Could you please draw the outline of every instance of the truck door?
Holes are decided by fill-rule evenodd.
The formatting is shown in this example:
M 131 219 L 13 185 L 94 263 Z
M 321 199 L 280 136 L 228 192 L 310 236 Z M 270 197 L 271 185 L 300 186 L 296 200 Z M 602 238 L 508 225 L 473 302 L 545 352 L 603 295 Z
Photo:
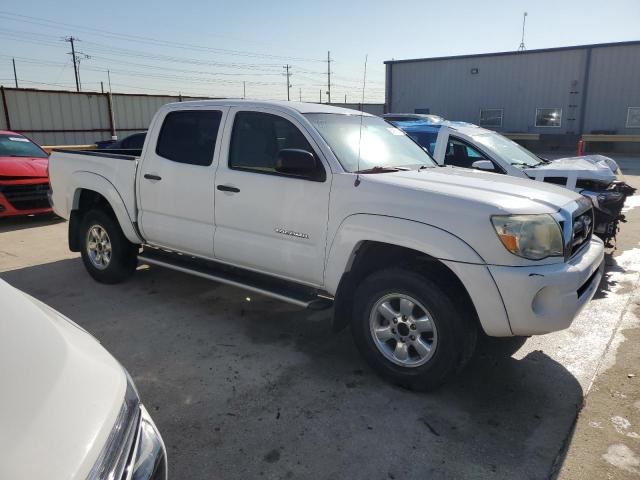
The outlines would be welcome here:
M 220 147 L 223 123 L 228 107 L 200 109 L 194 107 L 169 111 L 164 117 L 158 118 L 158 124 L 150 131 L 138 176 L 139 216 L 140 228 L 146 240 L 151 244 L 206 257 L 213 257 L 214 207 L 213 189 L 215 169 Z
M 313 285 L 322 285 L 324 264 L 330 187 L 330 171 L 313 140 L 297 120 L 283 113 L 266 109 L 258 111 L 242 108 L 230 110 L 225 132 L 225 143 L 216 175 L 215 204 L 216 230 L 214 240 L 214 251 L 216 259 Z M 315 156 L 317 171 L 301 175 L 283 174 L 276 171 L 276 159 L 280 150 L 292 148 L 309 151 Z

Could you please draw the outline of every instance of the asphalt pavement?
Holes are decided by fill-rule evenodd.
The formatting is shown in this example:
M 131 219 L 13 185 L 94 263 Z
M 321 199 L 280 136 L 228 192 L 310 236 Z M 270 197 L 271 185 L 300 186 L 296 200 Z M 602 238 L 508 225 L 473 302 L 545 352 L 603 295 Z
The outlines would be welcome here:
M 66 223 L 49 217 L 0 221 L 0 277 L 64 313 L 97 337 L 131 373 L 168 447 L 170 478 L 209 479 L 287 478 L 332 479 L 549 478 L 571 462 L 575 420 L 586 396 L 624 341 L 618 334 L 634 297 L 640 269 L 640 204 L 635 197 L 629 203 L 629 223 L 622 226 L 617 249 L 608 260 L 607 273 L 597 295 L 568 330 L 529 339 L 511 356 L 508 350 L 518 343 L 501 342 L 484 348 L 456 381 L 433 393 L 415 393 L 391 386 L 374 375 L 359 357 L 348 332 L 331 333 L 331 311 L 309 312 L 239 290 L 168 270 L 143 266 L 129 282 L 112 286 L 97 284 L 86 274 L 78 255 L 67 250 Z M 640 188 L 640 158 L 621 159 L 630 182 Z M 605 468 L 615 472 L 621 468 L 611 463 Z

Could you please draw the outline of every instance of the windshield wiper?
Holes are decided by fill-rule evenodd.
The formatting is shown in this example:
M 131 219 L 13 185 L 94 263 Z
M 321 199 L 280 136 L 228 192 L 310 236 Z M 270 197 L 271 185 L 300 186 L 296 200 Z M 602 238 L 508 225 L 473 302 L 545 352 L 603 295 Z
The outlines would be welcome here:
M 370 168 L 366 169 L 359 170 L 352 173 L 368 174 L 383 173 L 401 171 L 405 171 L 409 169 L 401 167 L 383 166 L 375 166 Z
M 523 167 L 534 168 L 543 163 L 533 165 L 523 162 L 515 162 L 510 164 L 513 166 L 519 167 L 517 166 Z

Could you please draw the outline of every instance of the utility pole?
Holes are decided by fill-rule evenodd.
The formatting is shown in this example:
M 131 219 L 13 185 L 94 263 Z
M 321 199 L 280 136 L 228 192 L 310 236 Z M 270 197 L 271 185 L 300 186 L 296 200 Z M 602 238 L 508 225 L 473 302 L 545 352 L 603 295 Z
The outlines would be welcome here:
M 104 86 L 103 81 L 100 81 L 101 87 L 101 93 L 104 94 Z
M 78 60 L 76 56 L 74 41 L 76 41 L 79 39 L 72 37 L 74 36 L 70 36 L 64 39 L 66 42 L 70 43 L 71 47 L 71 52 L 74 69 L 75 77 L 76 88 L 79 93 L 80 91 L 80 84 L 78 68 L 77 61 Z
M 243 81 L 243 99 L 247 98 L 246 97 L 246 81 Z
M 346 105 L 347 101 L 347 94 L 345 94 L 345 98 L 344 102 Z
M 286 74 L 285 72 L 286 77 L 287 93 L 287 100 L 290 101 L 290 87 L 291 89 L 290 78 L 291 75 L 290 70 L 291 66 L 288 64 L 282 68 L 286 69 Z
M 299 88 L 299 101 L 302 102 L 301 88 Z
M 525 31 L 527 12 L 524 12 L 523 17 L 522 29 L 522 33 L 521 42 L 519 46 L 518 51 L 524 51 L 526 50 L 524 41 L 525 35 Z
M 331 61 L 330 55 L 330 51 L 328 51 L 327 60 L 327 89 L 327 93 L 328 103 L 331 103 L 331 69 L 330 65 Z
M 320 94 L 319 99 L 319 103 L 322 104 L 322 89 L 320 89 L 319 94 Z
M 19 88 L 18 83 L 17 75 L 16 70 L 15 58 L 12 58 L 13 67 L 15 86 L 17 88 Z
M 107 70 L 108 80 L 109 93 L 111 94 L 112 92 L 110 76 L 110 72 L 111 71 Z

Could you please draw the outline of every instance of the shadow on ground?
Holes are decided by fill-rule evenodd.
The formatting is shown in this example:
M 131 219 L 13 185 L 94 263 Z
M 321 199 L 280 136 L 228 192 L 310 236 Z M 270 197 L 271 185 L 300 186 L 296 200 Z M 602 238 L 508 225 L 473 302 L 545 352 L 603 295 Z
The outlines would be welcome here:
M 0 233 L 4 233 L 14 231 L 45 226 L 54 224 L 66 221 L 65 220 L 53 214 L 42 214 L 40 215 L 32 215 L 0 218 Z
M 517 361 L 499 347 L 483 349 L 464 373 L 448 386 L 429 394 L 412 393 L 389 385 L 373 374 L 356 353 L 348 331 L 331 334 L 330 311 L 308 312 L 260 297 L 248 299 L 245 292 L 170 271 L 143 267 L 129 282 L 113 286 L 99 285 L 90 279 L 77 258 L 3 273 L 1 278 L 61 311 L 96 336 L 130 371 L 167 444 L 171 477 L 196 479 L 271 478 L 355 479 L 470 478 L 547 478 L 570 431 L 583 395 L 579 383 L 564 367 L 538 350 Z

